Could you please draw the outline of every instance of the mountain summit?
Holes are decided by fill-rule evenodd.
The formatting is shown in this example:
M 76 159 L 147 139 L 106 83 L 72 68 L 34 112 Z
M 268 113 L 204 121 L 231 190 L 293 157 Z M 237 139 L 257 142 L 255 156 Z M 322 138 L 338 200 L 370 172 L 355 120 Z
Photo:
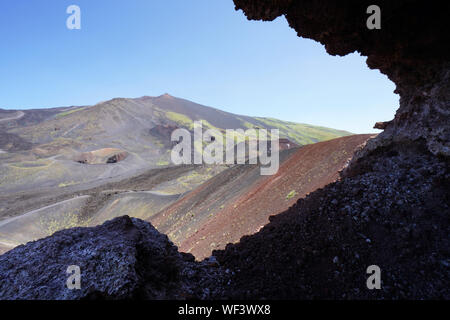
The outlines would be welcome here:
M 0 191 L 16 191 L 61 185 L 71 185 L 132 174 L 142 169 L 155 168 L 170 164 L 171 132 L 177 128 L 185 128 L 191 131 L 194 121 L 202 121 L 204 129 L 213 128 L 222 132 L 226 129 L 246 129 L 253 128 L 280 129 L 280 138 L 286 138 L 299 146 L 349 135 L 349 132 L 268 118 L 252 117 L 234 114 L 166 94 L 157 97 L 117 98 L 90 106 L 78 106 L 47 109 L 23 110 L 12 111 L 0 110 L 0 129 L 2 133 L 0 141 L 1 158 L 0 167 Z

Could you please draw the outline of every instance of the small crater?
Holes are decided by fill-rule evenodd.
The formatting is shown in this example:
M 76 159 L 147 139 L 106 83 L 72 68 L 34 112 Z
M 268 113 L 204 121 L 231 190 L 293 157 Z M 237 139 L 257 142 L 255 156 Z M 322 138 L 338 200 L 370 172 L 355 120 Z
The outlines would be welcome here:
M 128 152 L 115 148 L 103 148 L 105 149 L 100 149 L 88 152 L 84 152 L 79 154 L 75 156 L 73 160 L 79 163 L 86 164 L 111 164 L 119 162 L 123 160 L 128 156 Z

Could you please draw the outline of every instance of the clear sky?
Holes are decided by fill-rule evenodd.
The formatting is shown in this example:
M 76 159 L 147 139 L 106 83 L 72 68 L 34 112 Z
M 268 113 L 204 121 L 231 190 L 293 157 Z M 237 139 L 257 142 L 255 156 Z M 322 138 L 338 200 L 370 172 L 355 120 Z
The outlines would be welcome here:
M 283 17 L 271 22 L 248 21 L 241 11 L 235 12 L 233 0 L 1 0 L 0 8 L 0 109 L 23 109 L 92 104 L 116 97 L 154 96 L 166 93 L 234 113 L 256 116 L 263 116 L 348 130 L 356 133 L 375 132 L 372 128 L 375 121 L 391 120 L 398 106 L 398 96 L 394 94 L 395 85 L 377 70 L 369 70 L 365 63 L 365 58 L 355 54 L 344 57 L 333 57 L 328 55 L 322 45 L 310 40 L 298 38 Z M 67 8 L 71 3 L 81 7 L 81 30 L 70 30 L 66 28 Z

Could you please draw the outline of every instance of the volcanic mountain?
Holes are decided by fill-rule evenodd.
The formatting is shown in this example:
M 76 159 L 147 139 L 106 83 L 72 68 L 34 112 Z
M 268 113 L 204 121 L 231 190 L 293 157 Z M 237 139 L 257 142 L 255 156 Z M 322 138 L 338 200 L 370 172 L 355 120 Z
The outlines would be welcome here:
M 143 97 L 135 99 L 117 98 L 91 106 L 78 106 L 47 109 L 25 110 L 0 110 L 0 250 L 4 251 L 19 244 L 44 237 L 58 230 L 70 227 L 96 225 L 114 217 L 126 214 L 143 219 L 148 219 L 204 182 L 229 168 L 221 165 L 207 166 L 186 166 L 176 167 L 171 165 L 170 152 L 172 148 L 171 133 L 179 127 L 192 131 L 193 121 L 202 121 L 204 129 L 212 128 L 225 133 L 225 129 L 276 128 L 280 129 L 280 149 L 288 151 L 307 144 L 349 135 L 349 132 L 271 119 L 236 115 L 165 94 L 157 97 Z
M 74 185 L 90 183 L 94 184 L 115 177 L 134 174 L 140 170 L 164 166 L 170 164 L 171 132 L 176 128 L 191 129 L 193 121 L 202 121 L 205 128 L 215 128 L 222 132 L 226 129 L 279 128 L 281 137 L 286 138 L 299 145 L 303 145 L 347 135 L 349 132 L 271 119 L 236 115 L 165 94 L 157 97 L 143 97 L 135 99 L 117 98 L 92 106 L 31 110 L 0 110 L 0 190 L 7 193 L 47 187 Z

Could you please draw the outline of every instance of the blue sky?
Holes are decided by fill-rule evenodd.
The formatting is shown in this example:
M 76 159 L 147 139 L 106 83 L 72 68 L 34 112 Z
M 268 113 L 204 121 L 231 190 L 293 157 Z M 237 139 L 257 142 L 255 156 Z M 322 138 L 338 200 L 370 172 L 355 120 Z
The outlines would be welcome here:
M 348 130 L 357 133 L 378 132 L 372 128 L 375 121 L 391 120 L 398 106 L 398 96 L 393 93 L 396 86 L 377 70 L 369 70 L 365 63 L 365 58 L 355 54 L 344 57 L 333 57 L 327 54 L 323 46 L 311 40 L 298 38 L 283 17 L 271 22 L 248 21 L 241 11 L 235 12 L 232 0 L 52 0 L 2 0 L 0 6 L 0 109 L 22 109 L 91 104 L 116 97 L 135 97 L 167 93 L 234 113 L 256 116 L 263 116 Z M 73 3 L 81 7 L 82 30 L 67 30 L 66 25 L 66 8 Z

